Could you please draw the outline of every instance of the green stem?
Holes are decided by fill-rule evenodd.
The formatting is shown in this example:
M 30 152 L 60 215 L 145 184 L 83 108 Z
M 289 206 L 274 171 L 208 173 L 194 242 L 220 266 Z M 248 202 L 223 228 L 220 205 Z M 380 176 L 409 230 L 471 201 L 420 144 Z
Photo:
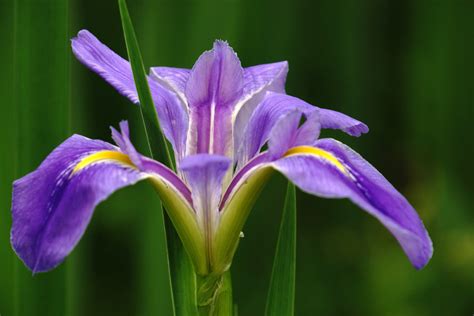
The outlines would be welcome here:
M 202 316 L 233 316 L 232 285 L 230 271 L 227 271 L 223 274 L 219 275 L 197 276 L 197 300 L 199 315 Z

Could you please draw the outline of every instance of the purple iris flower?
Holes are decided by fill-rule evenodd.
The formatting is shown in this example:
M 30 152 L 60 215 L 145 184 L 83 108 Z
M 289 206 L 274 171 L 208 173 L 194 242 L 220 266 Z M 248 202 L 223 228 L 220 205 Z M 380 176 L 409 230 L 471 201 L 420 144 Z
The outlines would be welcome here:
M 118 189 L 146 179 L 155 187 L 189 255 L 198 274 L 223 273 L 230 267 L 244 224 L 253 204 L 265 182 L 274 171 L 280 172 L 304 192 L 326 198 L 347 198 L 376 218 L 393 234 L 414 266 L 419 269 L 426 265 L 432 255 L 432 243 L 417 213 L 404 197 L 371 165 L 349 147 L 333 139 L 319 139 L 320 129 L 339 129 L 354 137 L 369 131 L 366 125 L 342 113 L 313 106 L 297 98 L 285 94 L 284 86 L 288 69 L 287 61 L 243 68 L 236 54 L 226 42 L 216 40 L 212 50 L 203 53 L 191 69 L 160 67 L 152 68 L 148 80 L 163 132 L 174 149 L 177 171 L 173 171 L 161 163 L 137 153 L 130 139 L 127 121 L 120 123 L 120 132 L 112 128 L 112 137 L 116 145 L 74 134 L 56 148 L 35 171 L 14 182 L 12 207 L 13 219 L 11 242 L 17 254 L 34 273 L 47 271 L 59 265 L 76 245 L 83 234 L 97 205 Z M 84 29 L 72 41 L 72 48 L 77 58 L 133 102 L 139 103 L 129 62 L 117 55 Z

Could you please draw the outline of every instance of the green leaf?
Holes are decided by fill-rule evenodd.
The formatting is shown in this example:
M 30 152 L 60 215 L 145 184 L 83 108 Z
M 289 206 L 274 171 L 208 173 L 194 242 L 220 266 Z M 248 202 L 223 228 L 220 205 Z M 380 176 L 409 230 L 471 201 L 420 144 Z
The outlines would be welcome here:
M 265 314 L 269 316 L 277 315 L 280 316 L 289 316 L 294 315 L 295 289 L 296 257 L 296 194 L 295 187 L 292 183 L 288 183 L 286 197 L 281 222 L 276 251 L 274 259 L 273 267 Z
M 125 0 L 118 0 L 124 35 L 128 54 L 140 103 L 140 109 L 145 128 L 148 144 L 152 157 L 161 161 L 170 167 L 174 169 L 173 161 L 169 146 L 161 130 L 156 111 L 148 84 L 146 73 L 135 33 Z M 160 311 L 164 315 L 174 315 L 175 311 L 172 288 L 166 236 L 163 207 L 160 202 L 160 209 L 162 210 L 155 223 L 155 228 L 158 233 L 157 248 L 157 255 L 163 259 L 163 264 L 157 267 L 156 280 L 160 285 L 160 297 L 155 298 L 161 303 Z
M 137 39 L 135 33 L 125 0 L 118 0 L 125 41 L 137 91 L 139 97 L 141 113 L 145 126 L 145 130 L 151 155 L 156 159 L 164 163 L 168 166 L 174 169 L 172 154 L 160 126 L 156 109 L 154 105 L 147 78 Z M 163 154 L 163 148 L 165 152 Z
M 17 147 L 16 143 L 17 135 L 17 107 L 12 106 L 14 97 L 14 62 L 14 31 L 14 0 L 8 0 L 6 1 L 0 1 L 0 38 L 2 38 L 3 46 L 0 50 L 0 67 L 2 70 L 0 73 L 0 94 L 2 101 L 0 108 L 0 117 L 2 121 L 0 125 L 0 143 L 3 149 L 0 167 L 0 254 L 1 261 L 0 268 L 0 299 L 1 312 L 7 315 L 13 315 L 14 279 L 14 263 L 17 259 L 12 250 L 10 245 L 9 232 L 11 225 L 11 184 L 15 178 L 16 174 L 16 167 Z
M 196 277 L 192 263 L 188 255 L 185 250 L 179 237 L 171 222 L 168 217 L 167 224 L 168 242 L 170 257 L 172 276 L 173 292 L 175 300 L 176 314 L 180 316 L 182 315 L 191 316 L 197 316 L 198 314 L 196 294 L 197 292 Z
M 15 137 L 17 152 L 16 160 L 17 168 L 16 179 L 34 170 L 50 151 L 69 136 L 70 118 L 70 62 L 71 58 L 69 28 L 69 0 L 38 1 L 34 0 L 15 0 L 14 59 L 15 74 L 14 87 L 15 99 L 13 104 L 6 103 L 1 106 L 16 111 L 16 122 L 8 122 L 15 127 L 5 133 L 10 137 Z M 62 316 L 66 314 L 67 294 L 66 278 L 67 264 L 63 265 L 51 272 L 33 276 L 16 257 L 15 314 L 32 316 L 39 315 Z M 2 183 L 3 188 L 12 188 L 8 183 Z M 2 315 L 8 312 L 1 310 Z M 9 120 L 2 116 L 5 121 Z

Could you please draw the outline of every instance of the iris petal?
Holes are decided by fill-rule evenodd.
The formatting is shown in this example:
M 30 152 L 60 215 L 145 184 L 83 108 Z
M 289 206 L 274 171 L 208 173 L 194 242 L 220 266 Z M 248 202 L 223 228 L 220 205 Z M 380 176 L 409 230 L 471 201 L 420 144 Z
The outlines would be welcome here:
M 378 219 L 396 238 L 414 266 L 419 269 L 426 265 L 432 255 L 432 243 L 422 222 L 414 209 L 404 197 L 371 165 L 358 154 L 344 144 L 331 139 L 320 139 L 315 145 L 317 151 L 313 152 L 307 151 L 301 151 L 298 155 L 294 152 L 285 158 L 272 163 L 273 167 L 282 173 L 304 191 L 314 195 L 329 198 L 347 198 Z
M 82 30 L 78 34 L 76 38 L 72 39 L 72 46 L 75 56 L 90 69 L 98 74 L 114 87 L 118 92 L 127 97 L 134 103 L 138 103 L 139 101 L 134 82 L 133 75 L 129 62 L 115 53 L 105 45 L 100 42 L 96 37 L 86 30 Z M 148 81 L 161 126 L 165 135 L 172 145 L 176 153 L 176 157 L 178 161 L 184 156 L 187 131 L 188 129 L 188 114 L 176 95 L 163 87 L 155 80 Z
M 139 155 L 133 147 L 128 138 L 128 126 L 122 123 L 122 132 L 118 143 L 127 144 L 125 152 L 110 144 L 97 140 L 93 140 L 77 135 L 72 136 L 55 149 L 35 171 L 14 182 L 12 208 L 13 223 L 11 233 L 11 242 L 17 254 L 34 273 L 47 271 L 59 265 L 73 249 L 83 234 L 97 205 L 119 189 L 145 179 L 150 179 L 159 193 L 181 237 L 197 268 L 204 262 L 204 244 L 194 216 L 190 191 L 182 181 L 168 168 L 157 162 Z M 135 158 L 131 158 L 126 152 L 135 154 Z M 134 164 L 138 161 L 139 165 Z

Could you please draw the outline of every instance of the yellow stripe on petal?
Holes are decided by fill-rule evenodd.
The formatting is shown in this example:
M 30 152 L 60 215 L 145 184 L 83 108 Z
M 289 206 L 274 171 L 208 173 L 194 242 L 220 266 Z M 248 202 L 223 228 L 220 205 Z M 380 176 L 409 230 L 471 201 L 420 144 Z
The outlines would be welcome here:
M 322 158 L 329 162 L 337 168 L 342 172 L 347 175 L 349 174 L 347 170 L 336 157 L 332 154 L 326 151 L 319 148 L 308 146 L 298 146 L 290 149 L 286 152 L 284 156 L 286 157 L 295 155 L 302 154 L 312 155 L 318 158 Z
M 129 157 L 125 154 L 117 151 L 100 151 L 93 154 L 87 156 L 82 159 L 73 169 L 72 174 L 77 172 L 94 163 L 99 162 L 105 160 L 109 160 L 121 163 L 133 168 L 137 168 L 132 162 Z

